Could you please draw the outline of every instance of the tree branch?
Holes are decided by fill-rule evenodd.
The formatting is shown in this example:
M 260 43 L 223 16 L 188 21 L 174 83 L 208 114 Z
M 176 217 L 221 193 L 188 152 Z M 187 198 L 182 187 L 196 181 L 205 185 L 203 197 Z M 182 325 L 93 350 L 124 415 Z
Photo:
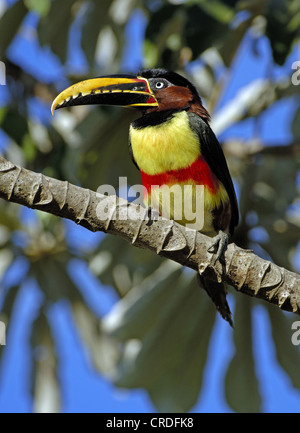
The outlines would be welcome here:
M 238 247 L 233 243 L 229 245 L 225 254 L 225 264 L 221 265 L 218 261 L 214 267 L 214 256 L 207 251 L 211 243 L 211 239 L 200 233 L 182 226 L 170 220 L 160 217 L 149 226 L 144 219 L 145 209 L 115 196 L 107 196 L 21 168 L 0 156 L 0 195 L 3 199 L 69 219 L 92 231 L 101 231 L 119 236 L 137 247 L 149 249 L 162 256 L 170 259 L 193 269 L 206 278 L 226 282 L 242 293 L 262 299 L 285 310 L 300 314 L 300 275 L 287 270 L 257 256 L 250 250 L 245 250 Z

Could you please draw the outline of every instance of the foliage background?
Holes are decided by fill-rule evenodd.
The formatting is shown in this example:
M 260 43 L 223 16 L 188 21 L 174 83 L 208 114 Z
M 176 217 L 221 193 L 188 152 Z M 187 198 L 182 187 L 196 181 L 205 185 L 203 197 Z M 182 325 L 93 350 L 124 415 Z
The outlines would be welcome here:
M 57 93 L 71 83 L 89 77 L 121 72 L 135 72 L 143 67 L 164 67 L 182 72 L 196 83 L 213 120 L 212 125 L 224 148 L 239 198 L 241 218 L 234 240 L 240 246 L 253 249 L 259 255 L 289 269 L 300 271 L 299 231 L 300 227 L 300 129 L 299 86 L 292 84 L 293 64 L 299 57 L 300 0 L 216 0 L 210 1 L 108 0 L 1 0 L 0 5 L 0 58 L 6 67 L 6 86 L 0 86 L 1 153 L 14 162 L 39 172 L 95 190 L 101 184 L 118 185 L 118 176 L 127 176 L 130 184 L 139 183 L 139 175 L 127 154 L 128 125 L 135 117 L 134 111 L 104 107 L 61 110 L 51 119 L 49 106 Z M 2 201 L 0 211 L 0 319 L 7 324 L 7 345 L 0 348 L 0 412 L 88 411 L 107 412 L 168 411 L 249 412 L 300 411 L 300 349 L 291 344 L 291 324 L 297 317 L 242 295 L 230 292 L 229 300 L 234 312 L 234 332 L 218 317 L 206 295 L 198 290 L 193 274 L 148 252 L 135 249 L 118 238 L 94 234 L 52 216 L 27 210 Z

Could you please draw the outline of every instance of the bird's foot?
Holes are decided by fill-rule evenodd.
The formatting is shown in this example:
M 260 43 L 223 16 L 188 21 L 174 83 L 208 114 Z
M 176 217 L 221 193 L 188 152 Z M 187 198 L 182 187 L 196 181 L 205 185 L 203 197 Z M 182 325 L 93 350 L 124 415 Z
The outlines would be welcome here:
M 150 226 L 154 223 L 153 222 L 157 220 L 159 216 L 159 212 L 150 205 L 146 208 L 146 209 L 143 220 L 147 220 L 146 226 Z
M 153 222 L 154 221 L 158 219 L 159 213 L 154 209 L 150 206 L 148 206 L 145 210 L 142 220 L 141 220 L 136 232 L 133 237 L 131 242 L 133 243 L 134 245 L 140 234 L 141 229 L 143 224 L 143 222 L 147 220 L 146 224 L 147 226 L 151 226 Z
M 218 234 L 214 237 L 211 245 L 208 249 L 207 251 L 213 254 L 216 253 L 216 256 L 213 265 L 215 265 L 217 261 L 222 259 L 227 248 L 228 244 L 229 238 L 228 234 L 220 230 Z

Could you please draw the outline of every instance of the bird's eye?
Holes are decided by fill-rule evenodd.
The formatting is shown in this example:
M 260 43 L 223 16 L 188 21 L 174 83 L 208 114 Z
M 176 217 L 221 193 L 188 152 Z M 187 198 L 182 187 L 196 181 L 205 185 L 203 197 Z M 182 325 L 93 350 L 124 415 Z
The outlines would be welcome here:
M 165 87 L 165 83 L 163 81 L 159 81 L 155 83 L 155 84 L 156 89 L 163 89 L 161 88 Z

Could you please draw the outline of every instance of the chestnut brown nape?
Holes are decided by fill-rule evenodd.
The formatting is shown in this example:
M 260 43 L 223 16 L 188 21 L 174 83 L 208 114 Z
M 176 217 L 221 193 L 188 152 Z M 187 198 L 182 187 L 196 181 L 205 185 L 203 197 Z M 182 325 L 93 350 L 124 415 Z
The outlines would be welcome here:
M 198 94 L 194 94 L 189 88 L 180 86 L 173 86 L 160 90 L 158 90 L 154 93 L 159 105 L 154 111 L 178 110 L 187 108 L 187 111 L 194 112 L 195 114 L 208 121 L 210 120 L 210 116 L 206 109 L 203 107 L 202 102 Z

